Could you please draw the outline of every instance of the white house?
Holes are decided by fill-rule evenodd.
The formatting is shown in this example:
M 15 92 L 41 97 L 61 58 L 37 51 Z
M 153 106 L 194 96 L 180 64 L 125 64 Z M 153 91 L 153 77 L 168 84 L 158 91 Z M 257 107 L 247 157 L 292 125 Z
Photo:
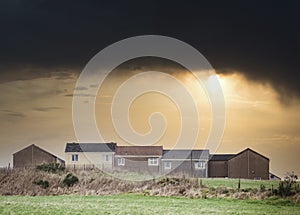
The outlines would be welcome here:
M 65 161 L 67 167 L 82 168 L 90 168 L 95 167 L 101 169 L 105 169 L 112 170 L 114 166 L 114 158 L 116 143 L 67 143 L 65 150 Z

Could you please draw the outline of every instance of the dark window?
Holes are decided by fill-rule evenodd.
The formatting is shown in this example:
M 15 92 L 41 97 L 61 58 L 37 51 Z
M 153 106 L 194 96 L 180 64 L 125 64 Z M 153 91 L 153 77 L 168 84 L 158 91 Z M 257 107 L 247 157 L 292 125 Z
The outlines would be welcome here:
M 77 162 L 78 160 L 78 154 L 72 154 L 72 161 L 73 161 Z

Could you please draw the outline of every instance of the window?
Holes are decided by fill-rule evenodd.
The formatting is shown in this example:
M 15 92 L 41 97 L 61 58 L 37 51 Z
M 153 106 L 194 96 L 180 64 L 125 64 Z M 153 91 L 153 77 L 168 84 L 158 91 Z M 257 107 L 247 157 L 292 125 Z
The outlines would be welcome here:
M 164 169 L 171 169 L 172 167 L 172 163 L 170 162 L 164 162 Z
M 78 160 L 78 154 L 72 154 L 72 160 L 73 162 L 77 162 Z
M 125 158 L 118 158 L 117 162 L 118 160 L 118 166 L 125 166 Z
M 198 161 L 200 162 L 195 162 L 195 169 L 205 169 L 206 167 L 206 162 L 204 161 Z
M 158 166 L 158 158 L 148 158 L 148 166 Z
M 105 154 L 107 155 L 103 155 L 103 160 L 106 162 L 111 162 L 112 160 L 112 156 L 110 155 Z

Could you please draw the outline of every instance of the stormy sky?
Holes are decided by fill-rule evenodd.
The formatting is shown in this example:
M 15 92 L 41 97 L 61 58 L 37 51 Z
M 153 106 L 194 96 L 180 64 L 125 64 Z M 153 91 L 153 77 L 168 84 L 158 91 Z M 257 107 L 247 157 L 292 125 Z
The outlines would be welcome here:
M 48 76 L 47 71 L 41 72 L 28 71 L 24 74 L 18 74 L 24 66 L 60 69 L 75 69 L 80 71 L 89 60 L 93 56 L 100 50 L 112 43 L 128 37 L 147 34 L 154 34 L 170 36 L 185 41 L 199 50 L 211 63 L 219 73 L 225 72 L 238 71 L 253 80 L 271 83 L 283 98 L 300 95 L 298 64 L 299 60 L 300 17 L 298 13 L 299 5 L 296 1 L 186 1 L 148 1 L 144 2 L 138 1 L 59 1 L 35 0 L 31 1 L 17 0 L 5 0 L 0 2 L 0 20 L 1 30 L 0 41 L 1 51 L 0 56 L 1 64 L 2 82 L 22 78 L 30 79 L 39 76 Z
M 21 148 L 34 143 L 62 157 L 65 143 L 76 140 L 72 123 L 72 99 L 78 76 L 90 59 L 105 47 L 126 38 L 142 35 L 164 35 L 184 41 L 194 47 L 205 56 L 216 71 L 223 87 L 227 110 L 226 115 L 227 120 L 223 139 L 218 151 L 220 153 L 236 153 L 249 146 L 270 158 L 272 171 L 282 176 L 287 171 L 294 170 L 300 174 L 298 153 L 300 149 L 300 84 L 299 66 L 300 58 L 300 26 L 299 3 L 295 1 L 111 1 L 101 1 L 11 0 L 2 0 L 0 4 L 0 120 L 0 143 L 3 149 L 0 159 L 0 166 L 7 166 L 11 159 L 12 154 Z M 128 65 L 114 72 L 105 85 L 104 96 L 97 98 L 97 105 L 102 108 L 96 114 L 99 120 L 99 127 L 107 133 L 106 140 L 119 142 L 118 136 L 114 134 L 111 120 L 104 118 L 111 112 L 109 106 L 112 102 L 113 94 L 124 79 L 128 78 L 132 69 L 137 73 L 143 67 L 169 70 L 172 65 L 163 61 L 142 60 L 132 62 Z M 168 135 L 178 131 L 179 118 L 171 115 L 177 111 L 170 102 L 157 95 L 148 95 L 135 102 L 130 113 L 133 116 L 133 124 L 138 132 L 146 132 L 150 128 L 142 122 L 147 120 L 147 116 L 160 108 L 172 122 L 172 127 L 166 131 Z M 187 76 L 183 78 L 196 95 L 199 90 Z M 170 136 L 168 141 L 175 141 L 176 137 Z M 199 142 L 206 138 L 200 137 Z M 137 112 L 139 117 L 134 117 Z

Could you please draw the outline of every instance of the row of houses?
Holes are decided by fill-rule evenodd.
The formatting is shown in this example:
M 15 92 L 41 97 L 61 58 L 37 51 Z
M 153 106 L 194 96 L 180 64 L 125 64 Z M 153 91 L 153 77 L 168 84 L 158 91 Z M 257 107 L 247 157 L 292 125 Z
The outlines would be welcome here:
M 67 143 L 65 149 L 65 161 L 35 145 L 31 145 L 13 154 L 14 167 L 21 167 L 32 166 L 44 163 L 60 163 L 69 168 L 98 168 L 107 171 L 141 172 L 151 174 L 173 174 L 184 175 L 192 177 L 223 177 L 234 178 L 257 179 L 269 180 L 269 159 L 255 151 L 248 148 L 236 154 L 210 154 L 208 150 L 167 150 L 160 146 L 119 146 L 115 143 Z

